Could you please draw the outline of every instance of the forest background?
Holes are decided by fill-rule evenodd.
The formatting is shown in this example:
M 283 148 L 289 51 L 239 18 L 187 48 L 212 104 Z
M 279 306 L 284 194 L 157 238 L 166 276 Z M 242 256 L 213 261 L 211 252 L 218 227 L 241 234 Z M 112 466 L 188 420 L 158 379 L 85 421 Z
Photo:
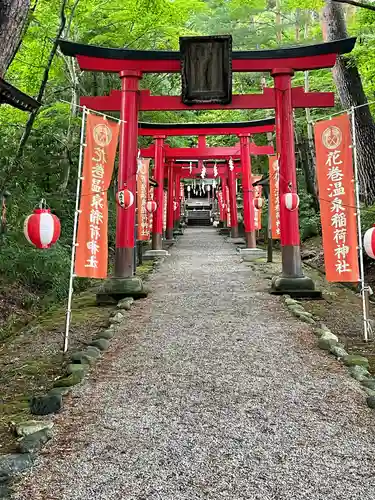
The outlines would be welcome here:
M 336 106 L 334 110 L 311 110 L 312 121 L 352 106 L 375 101 L 375 11 L 329 1 L 306 0 L 146 0 L 59 0 L 14 0 L 27 10 L 20 44 L 14 57 L 2 68 L 7 80 L 24 92 L 40 100 L 43 106 L 32 116 L 5 105 L 0 107 L 0 193 L 9 192 L 6 229 L 0 235 L 0 324 L 19 315 L 19 310 L 33 310 L 64 299 L 67 294 L 79 148 L 80 113 L 77 106 L 81 95 L 103 95 L 119 87 L 120 81 L 116 75 L 80 72 L 74 60 L 63 56 L 56 45 L 58 37 L 89 44 L 136 49 L 178 50 L 179 36 L 223 34 L 232 34 L 234 50 L 254 50 L 320 42 L 350 35 L 359 37 L 353 53 L 340 59 L 335 71 L 323 70 L 296 73 L 292 85 L 308 85 L 311 91 L 336 91 Z M 304 239 L 319 234 L 319 208 L 314 177 L 314 149 L 308 129 L 305 110 L 295 110 L 296 148 L 301 209 L 301 234 Z M 364 204 L 363 226 L 367 228 L 372 224 L 375 210 L 375 127 L 371 113 L 375 108 L 372 104 L 362 107 L 357 117 L 360 163 L 361 197 Z M 23 222 L 43 197 L 61 220 L 62 235 L 55 247 L 47 252 L 37 251 L 27 243 L 23 234 Z M 182 122 L 243 121 L 272 116 L 271 110 L 223 111 L 141 113 L 140 120 L 152 122 Z M 144 75 L 140 88 L 149 88 L 153 94 L 175 95 L 180 93 L 180 75 Z M 263 86 L 273 86 L 268 74 L 234 74 L 234 93 L 260 93 Z M 114 183 L 110 191 L 109 231 L 110 245 L 114 245 L 115 226 L 114 194 L 116 187 Z M 268 173 L 268 163 L 266 158 L 253 159 L 253 173 Z M 209 137 L 209 145 L 234 145 L 236 137 Z M 168 142 L 173 146 L 195 146 L 195 138 L 171 138 Z M 87 286 L 87 281 L 76 280 L 77 289 Z M 141 144 L 145 146 L 150 140 L 142 137 Z

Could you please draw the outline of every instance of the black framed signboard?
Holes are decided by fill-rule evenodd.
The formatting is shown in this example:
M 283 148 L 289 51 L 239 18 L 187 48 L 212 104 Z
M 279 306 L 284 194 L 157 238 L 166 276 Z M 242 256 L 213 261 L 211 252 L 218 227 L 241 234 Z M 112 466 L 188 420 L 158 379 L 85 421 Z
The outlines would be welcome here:
M 232 99 L 232 37 L 229 35 L 217 35 L 215 36 L 185 37 L 180 37 L 181 72 L 182 82 L 182 103 L 189 105 L 204 103 L 208 103 L 229 104 Z

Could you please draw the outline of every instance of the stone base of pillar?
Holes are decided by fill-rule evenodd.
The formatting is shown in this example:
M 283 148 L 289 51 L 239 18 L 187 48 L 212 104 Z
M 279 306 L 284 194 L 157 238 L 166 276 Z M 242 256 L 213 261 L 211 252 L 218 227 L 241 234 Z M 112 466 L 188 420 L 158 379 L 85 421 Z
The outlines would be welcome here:
M 155 259 L 162 258 L 166 257 L 170 255 L 167 250 L 161 249 L 154 249 L 146 251 L 143 257 L 147 260 L 148 259 Z
M 166 233 L 166 240 L 170 240 L 173 239 L 173 233 L 174 229 L 172 228 L 167 228 Z
M 138 277 L 134 277 L 130 278 L 110 278 L 104 281 L 104 282 L 100 287 L 96 295 L 96 303 L 99 305 L 115 304 L 120 300 L 126 297 L 132 297 L 135 299 L 147 297 L 148 291 L 144 286 L 142 280 Z
M 302 270 L 302 263 L 300 255 L 300 247 L 298 246 L 289 245 L 289 246 L 282 246 L 282 274 L 279 276 L 274 276 L 272 282 L 271 293 L 280 295 L 287 294 L 294 297 L 309 298 L 321 298 L 321 292 L 316 290 L 313 280 L 309 277 L 305 276 Z
M 250 249 L 255 248 L 256 248 L 256 238 L 255 231 L 250 231 L 252 232 L 247 232 L 245 233 L 246 247 Z
M 238 238 L 239 236 L 238 226 L 233 226 L 230 231 L 231 237 L 231 238 L 235 239 L 233 238 Z
M 241 248 L 243 249 L 239 249 L 240 255 L 244 262 L 250 262 L 255 261 L 259 259 L 266 258 L 267 254 L 266 253 L 263 249 L 259 248 Z
M 245 243 L 245 239 L 241 237 L 235 237 L 237 238 L 231 237 L 229 237 L 227 241 L 236 245 L 244 245 Z
M 152 236 L 152 250 L 161 250 L 162 248 L 162 235 L 158 233 L 153 233 Z
M 289 295 L 296 298 L 301 298 L 320 299 L 322 295 L 321 291 L 315 289 L 315 285 L 312 279 L 306 276 L 295 277 L 275 276 L 273 277 L 270 293 L 277 295 Z

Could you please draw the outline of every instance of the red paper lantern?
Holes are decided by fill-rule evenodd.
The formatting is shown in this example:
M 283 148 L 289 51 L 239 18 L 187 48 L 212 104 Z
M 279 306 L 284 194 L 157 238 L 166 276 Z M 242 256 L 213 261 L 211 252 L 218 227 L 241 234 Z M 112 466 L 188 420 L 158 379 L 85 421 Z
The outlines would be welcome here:
M 156 201 L 152 200 L 150 200 L 146 202 L 146 211 L 151 214 L 155 212 L 157 208 L 157 204 Z
M 134 195 L 130 190 L 125 187 L 123 189 L 118 191 L 116 194 L 116 201 L 119 206 L 125 209 L 127 209 L 133 205 L 134 201 Z
M 257 197 L 259 198 L 254 198 L 253 203 L 254 201 L 254 206 L 257 210 L 261 210 L 263 206 L 263 198 L 261 197 Z
M 285 193 L 283 196 L 283 202 L 286 209 L 290 211 L 294 211 L 298 208 L 299 204 L 299 196 L 295 193 L 289 192 L 291 193 Z
M 24 233 L 26 238 L 31 244 L 40 249 L 46 249 L 51 247 L 59 238 L 61 230 L 60 222 L 57 216 L 51 213 L 50 209 L 39 208 L 34 210 L 32 214 L 27 217 L 24 224 Z
M 373 227 L 369 229 L 365 232 L 363 240 L 365 252 L 370 258 L 375 259 L 375 224 Z

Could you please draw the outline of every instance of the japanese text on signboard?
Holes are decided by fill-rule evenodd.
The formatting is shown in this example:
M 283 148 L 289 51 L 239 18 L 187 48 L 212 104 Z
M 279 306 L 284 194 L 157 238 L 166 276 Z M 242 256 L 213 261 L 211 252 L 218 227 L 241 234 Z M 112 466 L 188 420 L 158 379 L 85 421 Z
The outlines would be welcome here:
M 319 192 L 326 276 L 328 281 L 349 282 L 355 282 L 359 280 L 357 245 L 357 231 L 355 199 L 351 145 L 350 123 L 347 115 L 341 115 L 331 120 L 319 122 L 314 127 L 317 158 L 317 173 Z

